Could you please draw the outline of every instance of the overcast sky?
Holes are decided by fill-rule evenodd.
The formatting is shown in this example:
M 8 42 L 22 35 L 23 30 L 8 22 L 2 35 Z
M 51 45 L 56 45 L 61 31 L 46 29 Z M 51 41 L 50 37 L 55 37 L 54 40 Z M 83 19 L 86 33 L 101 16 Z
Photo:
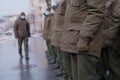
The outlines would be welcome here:
M 29 11 L 29 0 L 0 0 L 0 16 L 7 15 L 11 14 L 9 15 L 14 14 L 20 14 L 18 13 L 23 12 L 28 13 Z

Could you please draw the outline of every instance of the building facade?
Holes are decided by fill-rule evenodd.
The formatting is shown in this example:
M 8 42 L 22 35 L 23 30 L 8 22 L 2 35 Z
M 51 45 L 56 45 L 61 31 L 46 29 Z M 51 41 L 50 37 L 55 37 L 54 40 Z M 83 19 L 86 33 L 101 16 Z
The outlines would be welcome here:
M 38 33 L 42 31 L 44 19 L 43 13 L 44 13 L 47 7 L 46 2 L 45 0 L 30 0 L 30 9 L 31 21 L 30 19 L 31 29 L 32 33 L 37 32 Z

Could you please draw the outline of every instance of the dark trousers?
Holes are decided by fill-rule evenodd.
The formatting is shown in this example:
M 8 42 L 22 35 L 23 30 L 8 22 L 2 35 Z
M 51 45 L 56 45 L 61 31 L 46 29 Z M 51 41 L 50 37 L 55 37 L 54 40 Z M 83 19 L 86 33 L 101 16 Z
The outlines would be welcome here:
M 120 80 L 120 52 L 118 48 L 118 50 L 111 48 L 107 48 L 108 56 L 108 62 L 110 70 L 110 73 L 109 80 Z
M 63 76 L 65 79 L 66 80 L 72 80 L 72 71 L 71 67 L 72 69 L 71 62 L 71 53 L 67 52 L 65 52 L 61 51 L 62 55 L 62 62 L 63 72 Z
M 24 48 L 26 58 L 28 55 L 28 37 L 24 38 L 18 38 L 18 46 L 19 54 L 22 54 L 22 45 L 24 41 L 24 46 L 25 50 Z
M 73 80 L 78 80 L 78 71 L 77 66 L 78 68 L 77 59 L 77 54 L 71 54 L 71 62 L 72 66 L 71 64 L 72 70 L 72 74 Z
M 99 67 L 98 71 L 101 77 L 101 80 L 111 80 L 109 79 L 110 77 L 110 69 L 109 62 L 109 58 L 108 54 L 109 56 L 108 49 L 106 48 L 102 48 L 101 54 L 101 58 L 99 63 L 98 66 Z
M 47 41 L 46 39 L 47 50 L 48 48 L 47 52 L 48 50 L 48 54 L 51 59 L 53 55 L 51 54 L 53 53 L 51 45 L 51 41 L 48 39 Z
M 55 59 L 56 61 L 60 66 L 62 69 L 62 54 L 59 47 L 54 47 L 54 48 L 56 52 L 55 51 L 56 55 Z
M 100 76 L 97 71 L 97 67 L 98 68 L 100 67 L 96 65 L 99 63 L 100 59 L 95 56 L 90 55 L 85 53 L 86 54 L 77 54 L 73 53 L 71 56 L 72 70 L 72 72 L 73 80 L 99 80 L 100 78 Z
M 85 54 L 87 55 L 77 55 L 77 59 L 78 67 L 77 66 L 78 72 L 78 80 L 99 80 L 99 76 L 100 77 L 98 74 L 96 70 L 98 66 L 97 65 L 99 61 L 99 59 L 94 56 L 89 55 Z
M 51 44 L 50 40 L 46 40 L 46 44 L 49 52 L 51 53 L 51 47 L 50 42 Z

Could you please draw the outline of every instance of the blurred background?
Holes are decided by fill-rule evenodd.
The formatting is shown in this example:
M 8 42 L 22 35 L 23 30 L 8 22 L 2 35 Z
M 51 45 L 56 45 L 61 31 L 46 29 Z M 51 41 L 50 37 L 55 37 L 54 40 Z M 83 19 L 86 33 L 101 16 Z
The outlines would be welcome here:
M 39 80 L 57 80 L 59 79 L 54 79 L 55 77 L 53 71 L 50 67 L 50 65 L 48 65 L 47 60 L 45 56 L 45 52 L 47 49 L 45 42 L 42 37 L 42 32 L 41 34 L 44 24 L 44 20 L 45 16 L 43 14 L 45 13 L 46 9 L 52 6 L 53 5 L 57 5 L 55 4 L 59 1 L 57 0 L 0 0 L 0 72 L 1 70 L 0 76 L 0 80 Z M 19 56 L 18 52 L 18 48 L 17 39 L 16 40 L 14 34 L 13 29 L 14 23 L 19 16 L 21 12 L 25 12 L 26 16 L 26 18 L 30 24 L 31 36 L 29 39 L 29 52 L 30 60 L 21 59 Z M 24 49 L 23 51 L 23 55 L 25 55 L 24 53 Z M 24 47 L 24 46 L 25 45 L 21 46 Z
M 38 35 L 40 34 L 43 28 L 44 24 L 44 16 L 43 14 L 47 8 L 48 7 L 49 7 L 56 4 L 59 1 L 57 0 L 1 0 L 0 5 L 1 6 L 0 9 L 0 41 L 1 41 L 7 38 L 7 39 L 11 39 L 14 38 L 13 27 L 15 21 L 18 17 L 21 12 L 25 12 L 27 16 L 26 17 L 30 24 L 31 32 L 31 33 L 33 36 Z

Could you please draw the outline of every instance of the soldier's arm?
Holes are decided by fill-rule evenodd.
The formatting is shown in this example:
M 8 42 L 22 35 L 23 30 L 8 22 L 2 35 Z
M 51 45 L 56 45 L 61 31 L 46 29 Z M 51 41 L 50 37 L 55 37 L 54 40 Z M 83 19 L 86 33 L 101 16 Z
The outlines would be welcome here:
M 113 21 L 113 25 L 109 28 L 107 30 L 105 34 L 105 42 L 104 40 L 105 47 L 113 47 L 114 42 L 116 38 L 117 38 L 119 34 L 118 35 L 119 31 L 120 23 L 120 17 L 119 19 L 115 17 L 114 17 Z
M 87 0 L 88 12 L 88 13 L 85 20 L 84 21 L 82 25 L 82 27 L 80 33 L 80 37 L 87 38 L 94 38 L 94 36 L 97 31 L 101 26 L 103 22 L 104 18 L 104 16 L 105 10 L 104 12 L 105 8 L 105 0 Z
M 29 35 L 29 38 L 31 36 L 30 31 L 30 26 L 28 22 L 27 23 L 27 27 Z
M 93 39 L 97 32 L 102 26 L 103 21 L 105 16 L 105 0 L 87 0 L 87 6 L 88 10 L 87 11 L 87 15 L 85 19 L 82 24 L 82 26 L 80 30 L 80 37 L 77 44 L 78 51 L 87 51 L 89 48 L 88 43 L 89 45 L 90 40 Z
M 17 21 L 15 21 L 14 26 L 14 33 L 16 39 L 18 36 L 18 25 Z
M 120 21 L 120 17 L 119 19 L 114 17 L 113 22 L 113 26 L 110 27 L 106 33 L 106 35 L 107 39 L 111 39 L 112 40 L 116 39 L 118 32 L 119 34 Z
M 115 0 L 117 1 L 114 3 L 113 16 L 112 14 L 113 18 L 113 26 L 112 26 L 108 29 L 107 34 L 106 33 L 107 38 L 114 40 L 116 38 L 119 31 L 120 23 L 120 1 L 119 0 Z

